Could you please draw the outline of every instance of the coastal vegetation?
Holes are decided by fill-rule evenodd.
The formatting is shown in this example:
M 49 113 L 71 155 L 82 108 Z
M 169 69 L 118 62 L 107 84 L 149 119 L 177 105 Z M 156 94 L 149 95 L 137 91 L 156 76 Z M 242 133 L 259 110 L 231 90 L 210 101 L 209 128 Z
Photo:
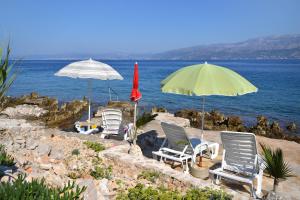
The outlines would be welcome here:
M 102 166 L 98 165 L 99 166 L 95 166 L 94 170 L 91 171 L 90 175 L 96 179 L 104 179 L 102 178 L 111 179 L 112 177 L 112 167 L 111 165 L 107 167 Z
M 145 112 L 137 119 L 136 125 L 138 128 L 153 120 L 154 120 L 157 115 L 158 114 L 154 114 Z
M 263 158 L 266 164 L 266 170 L 265 168 L 266 173 L 270 175 L 274 180 L 273 187 L 273 191 L 276 192 L 279 184 L 280 180 L 284 180 L 295 175 L 292 174 L 292 169 L 290 168 L 289 163 L 284 160 L 282 149 L 278 148 L 274 150 L 273 150 L 269 147 L 263 144 L 260 144 L 263 154 Z
M 29 182 L 24 179 L 27 178 L 23 175 L 18 175 L 17 179 L 13 179 L 12 183 L 8 182 L 1 182 L 0 187 L 0 200 L 7 200 L 20 199 L 24 200 L 35 199 L 40 199 L 63 200 L 75 200 L 82 199 L 81 195 L 86 189 L 86 187 L 81 187 L 77 186 L 74 182 L 68 182 L 65 186 L 61 188 L 57 187 L 51 187 L 46 184 L 44 178 L 39 180 L 40 179 L 34 179 Z
M 13 72 L 12 69 L 15 63 L 16 62 L 11 63 L 9 62 L 10 50 L 9 44 L 6 51 L 6 54 L 2 60 L 3 54 L 3 50 L 0 46 L 0 100 L 1 104 L 0 105 L 0 109 L 2 106 L 2 101 L 6 93 L 13 83 L 16 78 L 16 72 Z
M 73 149 L 71 153 L 73 155 L 74 155 L 78 156 L 80 153 L 79 149 Z
M 102 161 L 102 159 L 98 157 L 97 157 L 92 160 L 93 168 L 90 172 L 90 175 L 94 178 L 98 180 L 101 179 L 105 178 L 110 180 L 112 177 L 112 165 L 107 166 L 106 167 Z
M 95 151 L 95 152 L 99 152 L 105 150 L 105 147 L 101 144 L 97 142 L 85 141 L 84 144 L 89 148 Z
M 148 171 L 141 171 L 143 172 L 138 175 L 138 179 L 145 179 L 153 183 L 155 183 L 155 182 L 159 177 L 161 175 L 160 173 L 155 171 L 150 170 Z
M 144 200 L 154 200 L 152 199 L 163 200 L 173 199 L 180 200 L 191 200 L 195 199 L 200 200 L 209 200 L 213 199 L 224 200 L 228 200 L 232 199 L 232 196 L 228 194 L 221 190 L 215 190 L 207 187 L 205 188 L 200 189 L 196 188 L 189 189 L 185 194 L 179 192 L 175 190 L 170 190 L 166 188 L 162 187 L 155 188 L 151 186 L 146 186 L 140 183 L 138 183 L 135 187 L 131 188 L 129 188 L 127 193 L 123 192 L 120 192 L 116 198 L 118 200 L 133 200 L 137 199 Z
M 5 149 L 4 145 L 0 144 L 0 167 L 1 165 L 8 166 L 13 166 L 15 163 L 14 158 L 5 151 Z

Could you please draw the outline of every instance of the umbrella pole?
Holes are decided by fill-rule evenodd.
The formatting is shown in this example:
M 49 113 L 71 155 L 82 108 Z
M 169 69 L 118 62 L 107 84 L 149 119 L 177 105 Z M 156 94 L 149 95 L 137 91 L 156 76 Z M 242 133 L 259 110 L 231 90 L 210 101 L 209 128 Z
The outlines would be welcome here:
M 89 80 L 88 83 L 88 91 L 89 95 L 88 93 L 89 97 L 89 101 L 88 116 L 88 122 L 92 121 L 91 120 L 91 80 Z M 89 130 L 89 125 L 88 128 Z
M 203 140 L 204 126 L 204 114 L 205 116 L 204 110 L 205 98 L 203 95 L 202 102 L 202 117 L 201 132 L 201 140 Z
M 134 109 L 134 133 L 133 144 L 136 145 L 136 141 L 137 131 L 136 122 L 137 108 L 137 102 L 135 102 Z
M 109 95 L 109 100 L 111 103 L 111 90 L 109 82 L 109 81 L 108 79 L 108 83 Z
M 205 98 L 203 95 L 202 102 L 202 113 L 201 128 L 201 143 L 203 140 L 204 126 L 204 114 L 205 116 L 204 110 Z M 202 167 L 202 154 L 200 154 L 198 165 L 200 167 Z

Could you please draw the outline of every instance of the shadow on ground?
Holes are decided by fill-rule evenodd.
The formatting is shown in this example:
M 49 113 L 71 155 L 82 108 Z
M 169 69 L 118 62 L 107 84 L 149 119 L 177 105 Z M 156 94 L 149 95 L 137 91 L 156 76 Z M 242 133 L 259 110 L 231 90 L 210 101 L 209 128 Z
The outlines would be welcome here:
M 158 132 L 157 134 L 156 130 L 151 130 L 137 136 L 137 144 L 141 149 L 143 153 L 143 155 L 149 158 L 152 158 L 152 151 L 158 151 L 163 142 L 164 138 L 162 138 L 158 137 Z

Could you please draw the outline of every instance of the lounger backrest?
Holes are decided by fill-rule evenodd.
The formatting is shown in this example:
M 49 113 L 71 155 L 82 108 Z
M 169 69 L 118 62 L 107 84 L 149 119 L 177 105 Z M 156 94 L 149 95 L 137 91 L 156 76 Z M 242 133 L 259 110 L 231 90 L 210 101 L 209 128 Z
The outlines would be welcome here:
M 102 121 L 104 126 L 107 132 L 108 131 L 118 131 L 120 126 L 122 122 L 122 114 L 121 110 L 115 109 L 106 109 L 102 111 Z
M 256 173 L 257 167 L 256 169 L 257 161 L 257 152 L 256 139 L 253 133 L 236 132 L 223 131 L 221 134 L 221 138 L 224 150 L 222 165 L 224 169 L 236 172 L 247 175 L 252 175 Z
M 183 151 L 186 146 L 187 146 L 186 154 L 187 153 L 191 153 L 193 152 L 193 148 L 192 150 L 189 140 L 186 135 L 185 131 L 182 127 L 167 123 L 163 122 L 161 122 L 161 125 L 164 132 L 167 138 L 167 140 L 169 148 L 170 148 L 177 151 Z

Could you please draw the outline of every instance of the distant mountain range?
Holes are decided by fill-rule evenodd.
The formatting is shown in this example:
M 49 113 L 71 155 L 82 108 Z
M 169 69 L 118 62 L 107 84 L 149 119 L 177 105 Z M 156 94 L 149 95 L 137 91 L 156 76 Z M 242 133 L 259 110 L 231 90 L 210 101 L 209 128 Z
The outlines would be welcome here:
M 184 60 L 217 60 L 240 59 L 300 59 L 300 33 L 295 35 L 291 35 L 273 36 L 256 38 L 247 40 L 242 42 L 222 44 L 201 45 L 190 47 L 173 50 L 155 54 L 151 56 L 151 59 Z
M 88 53 L 56 55 L 40 55 L 24 56 L 23 59 L 42 59 L 40 60 L 49 59 L 87 59 L 91 57 L 95 59 L 106 60 L 134 60 L 138 59 L 151 60 L 224 60 L 267 59 L 300 59 L 300 34 L 296 34 L 292 35 L 270 36 L 251 39 L 242 42 L 218 44 L 202 45 L 177 49 L 159 53 L 147 54 L 133 54 L 129 52 L 113 52 L 101 53 L 93 52 L 92 54 Z

